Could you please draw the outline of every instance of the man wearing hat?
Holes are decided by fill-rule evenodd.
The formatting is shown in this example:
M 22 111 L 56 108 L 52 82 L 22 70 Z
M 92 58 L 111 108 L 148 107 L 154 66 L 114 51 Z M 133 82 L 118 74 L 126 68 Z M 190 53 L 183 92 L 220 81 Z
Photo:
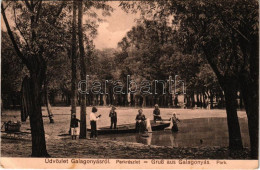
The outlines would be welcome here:
M 156 122 L 156 120 L 162 120 L 160 113 L 159 107 L 158 104 L 155 104 L 155 108 L 153 112 L 154 118 L 154 122 Z
M 117 123 L 117 113 L 115 112 L 116 108 L 117 107 L 112 106 L 109 116 L 111 119 L 111 124 L 110 128 L 111 130 L 114 125 L 114 129 L 116 129 Z

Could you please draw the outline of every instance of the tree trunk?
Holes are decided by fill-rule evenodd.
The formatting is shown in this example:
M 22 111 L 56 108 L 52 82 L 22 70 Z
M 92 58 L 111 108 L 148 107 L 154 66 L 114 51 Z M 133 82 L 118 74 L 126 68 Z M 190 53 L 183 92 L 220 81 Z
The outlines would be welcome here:
M 195 99 L 194 92 L 192 92 L 191 99 L 191 105 L 192 103 L 191 107 L 194 108 L 195 106 Z
M 186 94 L 185 96 L 186 98 L 185 100 L 186 104 L 187 109 L 190 105 L 190 96 Z
M 46 148 L 45 135 L 43 124 L 42 114 L 41 109 L 41 97 L 40 93 L 41 89 L 41 84 L 37 82 L 36 76 L 32 76 L 34 77 L 30 80 L 30 85 L 31 89 L 30 94 L 31 92 L 31 97 L 32 101 L 31 102 L 32 104 L 30 118 L 30 122 L 32 138 L 32 156 L 35 157 L 48 157 L 49 155 L 47 152 Z
M 223 94 L 221 97 L 221 107 L 224 108 L 225 106 L 225 98 Z
M 251 154 L 251 158 L 256 159 L 258 159 L 258 145 L 259 123 L 259 105 L 258 107 L 259 102 L 258 93 L 259 95 L 258 84 L 258 80 L 252 81 L 252 79 L 249 79 L 250 76 L 246 74 L 245 74 L 240 78 L 241 90 L 241 91 L 248 119 L 248 125 L 250 140 Z
M 251 158 L 254 159 L 258 159 L 259 137 L 259 116 L 258 103 L 254 102 L 256 103 L 249 104 L 248 107 L 249 108 L 247 112 L 248 116 L 248 124 L 250 140 L 251 154 Z
M 239 108 L 242 109 L 243 109 L 243 97 L 241 93 L 241 92 L 240 90 L 239 97 Z
M 200 98 L 199 96 L 200 103 L 200 107 L 203 108 L 202 93 L 199 93 Z
M 169 105 L 168 103 L 169 107 L 172 107 L 173 104 L 172 99 L 172 95 L 170 94 L 168 94 L 169 99 L 168 100 Z
M 134 106 L 134 94 L 131 93 L 130 96 L 130 106 Z
M 225 97 L 226 105 L 227 119 L 229 135 L 229 148 L 232 150 L 238 150 L 243 148 L 242 142 L 240 128 L 237 113 L 236 100 L 237 96 L 236 83 L 231 81 L 226 81 L 226 85 L 224 87 Z
M 214 106 L 213 103 L 214 96 L 212 90 L 210 90 L 210 107 L 212 110 Z
M 101 94 L 99 95 L 100 99 L 100 105 L 103 106 L 104 104 L 103 98 L 103 94 Z
M 256 94 L 253 94 L 249 92 L 250 93 L 245 94 L 243 93 L 245 105 L 246 110 L 248 119 L 248 125 L 250 140 L 251 154 L 251 158 L 256 159 L 258 159 L 258 146 L 259 124 L 259 117 L 258 100 L 258 96 L 257 98 L 258 93 L 254 92 Z
M 113 105 L 114 105 L 114 101 L 113 90 L 110 86 L 109 89 L 109 97 L 110 101 L 109 99 L 110 103 L 108 104 Z
M 83 12 L 82 5 L 82 0 L 78 0 L 78 33 L 79 45 L 80 53 L 81 71 L 80 69 L 81 80 L 86 80 L 86 63 L 84 48 L 83 38 L 82 21 Z M 87 134 L 86 126 L 86 94 L 81 94 L 80 120 L 80 134 L 79 138 L 83 139 L 86 138 Z M 86 86 L 83 86 L 83 91 L 86 91 Z
M 146 107 L 146 96 L 144 94 L 142 97 L 143 101 L 142 99 L 142 107 Z
M 51 110 L 51 106 L 49 100 L 48 94 L 48 90 L 46 81 L 45 80 L 44 89 L 45 87 L 44 93 L 45 91 L 45 101 L 48 114 L 48 115 L 50 122 L 50 123 L 54 123 L 54 121 L 52 117 L 53 117 L 52 111 Z
M 128 102 L 127 101 L 127 96 L 128 98 L 127 94 L 124 94 L 123 97 L 123 106 L 127 106 Z
M 106 106 L 107 106 L 107 95 L 105 93 L 103 96 L 103 105 Z
M 72 72 L 71 87 L 71 120 L 73 115 L 76 115 L 76 102 L 77 98 L 76 83 L 76 73 L 77 69 L 76 66 L 77 62 L 76 45 L 76 16 L 77 4 L 76 0 L 73 0 L 73 14 L 72 31 L 72 46 L 71 61 L 72 59 L 71 68 Z M 70 129 L 69 132 L 70 134 Z
M 247 62 L 244 66 L 250 66 L 247 68 L 245 67 L 240 73 L 239 81 L 243 98 L 243 100 L 247 115 L 248 119 L 248 125 L 250 140 L 251 154 L 251 158 L 256 159 L 258 159 L 259 137 L 259 82 L 259 34 L 257 33 L 256 35 L 252 35 L 250 38 L 250 44 L 249 44 L 242 39 L 240 39 L 240 47 L 243 53 L 245 59 L 249 59 L 244 61 Z
M 68 93 L 67 96 L 67 103 L 66 101 L 67 106 L 70 106 L 71 102 L 71 94 Z
M 205 93 L 202 93 L 203 97 L 203 107 L 206 108 L 206 98 Z
M 41 97 L 40 93 L 41 89 L 41 83 L 36 78 L 35 73 L 31 78 L 25 77 L 23 83 L 22 87 L 23 97 L 26 101 L 27 102 L 23 103 L 27 109 L 30 119 L 31 134 L 32 140 L 32 152 L 31 156 L 34 157 L 48 157 L 50 156 L 47 152 L 46 148 L 45 135 L 43 124 L 42 114 L 41 107 Z
M 198 92 L 196 92 L 196 102 L 198 108 L 199 106 L 199 99 Z

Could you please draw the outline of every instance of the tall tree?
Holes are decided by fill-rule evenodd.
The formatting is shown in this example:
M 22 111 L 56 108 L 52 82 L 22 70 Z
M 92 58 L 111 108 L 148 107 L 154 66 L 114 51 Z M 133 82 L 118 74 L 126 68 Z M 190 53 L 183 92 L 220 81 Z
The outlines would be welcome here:
M 84 70 L 83 72 L 80 73 L 86 74 L 86 68 L 87 67 L 82 65 L 86 65 L 86 61 L 85 60 L 89 61 L 89 58 L 85 58 L 84 45 L 83 41 L 85 41 L 87 45 L 91 44 L 92 40 L 97 34 L 97 29 L 96 31 L 97 26 L 96 22 L 97 20 L 102 21 L 103 20 L 99 18 L 95 11 L 89 9 L 92 8 L 98 10 L 98 9 L 102 10 L 102 14 L 103 16 L 110 15 L 110 11 L 112 11 L 112 8 L 103 1 L 84 1 L 77 3 L 79 1 L 75 0 L 73 2 L 73 13 L 72 18 L 73 16 L 72 25 L 72 36 L 71 53 L 72 63 L 71 68 L 72 72 L 71 83 L 71 114 L 76 114 L 77 96 L 76 86 L 77 80 L 77 66 L 78 66 Z M 77 44 L 77 21 L 79 22 L 78 24 L 78 30 L 82 30 L 78 32 L 79 42 L 79 55 L 84 57 L 84 60 L 85 64 L 81 62 L 83 58 L 81 56 L 80 63 L 78 62 L 77 57 L 78 53 Z M 89 20 L 87 18 L 83 26 L 82 20 L 83 14 L 93 18 Z M 78 16 L 78 21 L 77 19 L 77 8 L 79 5 L 82 9 L 78 13 L 82 17 Z M 86 37 L 83 33 L 85 30 L 88 34 Z M 83 121 L 83 123 L 86 118 L 81 117 Z M 93 20 L 94 17 L 96 20 Z M 82 79 L 86 79 L 86 75 L 85 77 L 85 78 Z M 80 23 L 81 26 L 79 26 Z M 84 124 L 83 127 L 85 127 Z M 82 109 L 81 110 L 84 112 Z M 84 133 L 86 132 L 81 132 Z M 82 78 L 82 74 L 81 75 Z
M 121 4 L 126 9 L 141 9 L 143 14 L 151 14 L 153 19 L 157 20 L 159 19 L 172 18 L 172 25 L 174 30 L 179 33 L 181 47 L 186 49 L 185 53 L 189 53 L 201 57 L 207 61 L 216 75 L 219 83 L 222 89 L 225 93 L 227 118 L 229 134 L 229 146 L 231 150 L 243 148 L 242 143 L 240 129 L 237 114 L 236 101 L 238 88 L 241 88 L 245 104 L 248 121 L 251 149 L 251 154 L 252 158 L 258 158 L 258 110 L 258 97 L 259 65 L 257 64 L 259 60 L 259 41 L 258 1 L 249 1 L 241 0 L 231 1 L 221 0 L 217 2 L 210 0 L 205 0 L 195 1 L 189 0 L 185 1 L 179 0 L 172 0 L 170 1 L 161 1 L 155 2 L 147 1 Z M 156 10 L 150 11 L 153 9 L 146 6 L 156 7 Z
M 8 33 L 13 45 L 17 55 L 27 67 L 30 73 L 30 77 L 28 79 L 24 79 L 24 83 L 26 80 L 28 87 L 26 90 L 28 95 L 26 103 L 30 103 L 28 108 L 28 112 L 30 117 L 30 121 L 32 141 L 32 156 L 36 157 L 40 157 L 49 156 L 46 149 L 45 134 L 43 124 L 41 108 L 41 93 L 42 85 L 44 81 L 46 72 L 46 63 L 43 57 L 43 47 L 38 44 L 36 40 L 38 38 L 36 30 L 39 25 L 39 19 L 42 1 L 32 1 L 30 2 L 26 0 L 25 2 L 26 8 L 30 16 L 30 44 L 27 44 L 27 50 L 29 50 L 29 53 L 24 52 L 20 49 L 16 40 L 15 40 L 13 32 L 10 27 L 7 17 L 5 13 L 5 9 L 4 1 L 1 6 L 2 14 Z
M 30 78 L 25 80 L 28 84 L 29 88 L 26 89 L 29 95 L 27 102 L 32 104 L 28 108 L 28 112 L 30 117 L 30 121 L 32 140 L 32 156 L 38 157 L 49 156 L 46 149 L 45 136 L 42 117 L 41 106 L 41 87 L 45 78 L 46 64 L 42 56 L 42 47 L 39 47 L 35 41 L 37 36 L 36 29 L 38 25 L 38 20 L 39 14 L 41 7 L 41 1 L 35 2 L 31 1 L 31 3 L 26 1 L 26 6 L 30 13 L 31 31 L 31 49 L 30 54 L 24 54 L 19 48 L 17 43 L 14 38 L 13 33 L 9 25 L 7 18 L 5 14 L 5 8 L 2 2 L 2 13 L 5 24 L 10 38 L 12 42 L 17 54 L 21 59 L 28 69 L 30 73 Z
M 81 65 L 80 74 L 81 80 L 86 80 L 86 60 L 84 48 L 83 33 L 82 23 L 83 13 L 83 4 L 82 0 L 78 0 L 78 40 L 79 44 L 80 60 Z M 82 138 L 86 138 L 87 133 L 86 128 L 86 94 L 82 93 L 81 95 L 80 93 L 81 99 L 80 106 L 81 104 L 80 111 L 80 136 L 78 137 Z M 82 89 L 84 91 L 86 90 L 86 86 L 83 86 Z
M 71 119 L 73 115 L 76 115 L 77 96 L 77 91 L 76 87 L 77 79 L 77 43 L 76 37 L 77 33 L 76 32 L 77 22 L 76 18 L 77 18 L 76 14 L 77 10 L 77 1 L 75 0 L 73 0 L 73 8 L 72 31 L 71 49 Z
M 29 71 L 29 78 L 27 75 L 24 79 L 22 88 L 24 96 L 23 97 L 30 119 L 31 134 L 32 140 L 32 157 L 45 157 L 49 155 L 46 149 L 45 134 L 43 124 L 41 108 L 42 90 L 42 86 L 45 80 L 46 74 L 46 50 L 47 44 L 45 40 L 51 38 L 52 34 L 48 34 L 51 28 L 55 27 L 56 22 L 64 6 L 64 2 L 60 3 L 54 2 L 50 4 L 41 2 L 43 0 L 32 1 L 27 0 L 23 1 L 11 1 L 5 6 L 6 2 L 2 2 L 2 7 L 1 5 L 3 19 L 7 29 L 8 34 L 17 55 Z M 20 42 L 14 37 L 14 30 L 10 27 L 6 13 L 8 10 L 8 17 L 10 13 L 10 9 L 13 9 L 14 17 L 14 23 L 18 33 Z M 47 21 L 46 18 L 53 18 Z M 49 48 L 53 51 L 53 46 Z

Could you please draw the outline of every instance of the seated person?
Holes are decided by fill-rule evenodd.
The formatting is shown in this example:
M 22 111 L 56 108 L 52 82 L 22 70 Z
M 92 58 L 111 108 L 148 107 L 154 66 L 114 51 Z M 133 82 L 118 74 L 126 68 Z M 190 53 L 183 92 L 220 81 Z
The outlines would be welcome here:
M 156 120 L 162 120 L 160 113 L 159 107 L 157 103 L 155 106 L 155 108 L 153 112 L 154 118 L 154 122 L 156 122 Z
M 143 115 L 143 111 L 144 110 L 140 109 L 139 108 L 138 113 L 136 117 L 136 131 L 139 132 L 143 133 L 146 129 L 145 119 L 146 120 L 144 113 Z

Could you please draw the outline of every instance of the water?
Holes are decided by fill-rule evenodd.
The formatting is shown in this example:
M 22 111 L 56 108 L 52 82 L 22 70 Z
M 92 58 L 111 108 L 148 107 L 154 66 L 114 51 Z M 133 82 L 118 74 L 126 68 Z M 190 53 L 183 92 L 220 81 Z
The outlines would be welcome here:
M 99 136 L 98 138 L 108 138 L 113 140 L 142 143 L 148 145 L 171 146 L 175 147 L 180 146 L 180 147 L 184 146 L 228 146 L 228 133 L 226 117 L 226 111 L 217 109 L 212 110 L 200 109 L 182 109 L 160 108 L 162 117 L 165 119 L 169 119 L 172 115 L 172 113 L 176 112 L 178 118 L 182 121 L 178 124 L 179 128 L 179 133 L 173 133 L 169 130 L 153 132 L 147 139 L 137 134 L 106 135 Z M 68 133 L 70 120 L 70 107 L 54 107 L 52 108 L 55 124 L 50 124 L 48 117 L 43 117 L 46 139 L 50 140 L 54 138 L 60 138 L 59 135 Z M 135 122 L 135 117 L 138 112 L 138 108 L 122 108 L 118 107 L 116 111 L 118 115 L 118 124 L 126 124 Z M 245 147 L 249 147 L 249 139 L 246 114 L 245 111 L 238 111 L 238 114 L 240 125 L 243 143 Z M 99 127 L 110 126 L 110 121 L 109 115 L 110 107 L 98 107 L 98 114 L 102 114 L 101 119 L 97 122 L 97 126 Z M 3 122 L 11 120 L 14 121 L 20 120 L 20 111 L 6 110 L 2 112 L 1 121 Z M 153 108 L 144 108 L 143 110 L 146 117 L 152 120 L 153 118 Z M 21 130 L 23 132 L 30 132 L 30 127 L 29 120 L 22 123 Z M 90 129 L 89 118 L 89 114 L 91 110 L 91 107 L 87 107 L 87 125 Z M 77 118 L 80 118 L 80 108 L 77 106 Z M 43 114 L 47 115 L 46 109 L 44 109 Z M 200 140 L 202 140 L 202 145 L 200 141 Z
M 197 118 L 193 119 L 187 119 L 183 120 L 178 124 L 179 132 L 175 133 L 171 132 L 171 130 L 155 131 L 149 134 L 149 137 L 143 137 L 139 134 L 124 134 L 104 135 L 98 137 L 113 140 L 129 142 L 135 142 L 144 144 L 149 145 L 168 146 L 177 147 L 185 147 L 208 146 L 228 146 L 228 135 L 227 122 L 226 118 Z M 247 123 L 247 118 L 239 118 L 241 132 L 243 144 L 244 147 L 249 147 L 249 139 Z

